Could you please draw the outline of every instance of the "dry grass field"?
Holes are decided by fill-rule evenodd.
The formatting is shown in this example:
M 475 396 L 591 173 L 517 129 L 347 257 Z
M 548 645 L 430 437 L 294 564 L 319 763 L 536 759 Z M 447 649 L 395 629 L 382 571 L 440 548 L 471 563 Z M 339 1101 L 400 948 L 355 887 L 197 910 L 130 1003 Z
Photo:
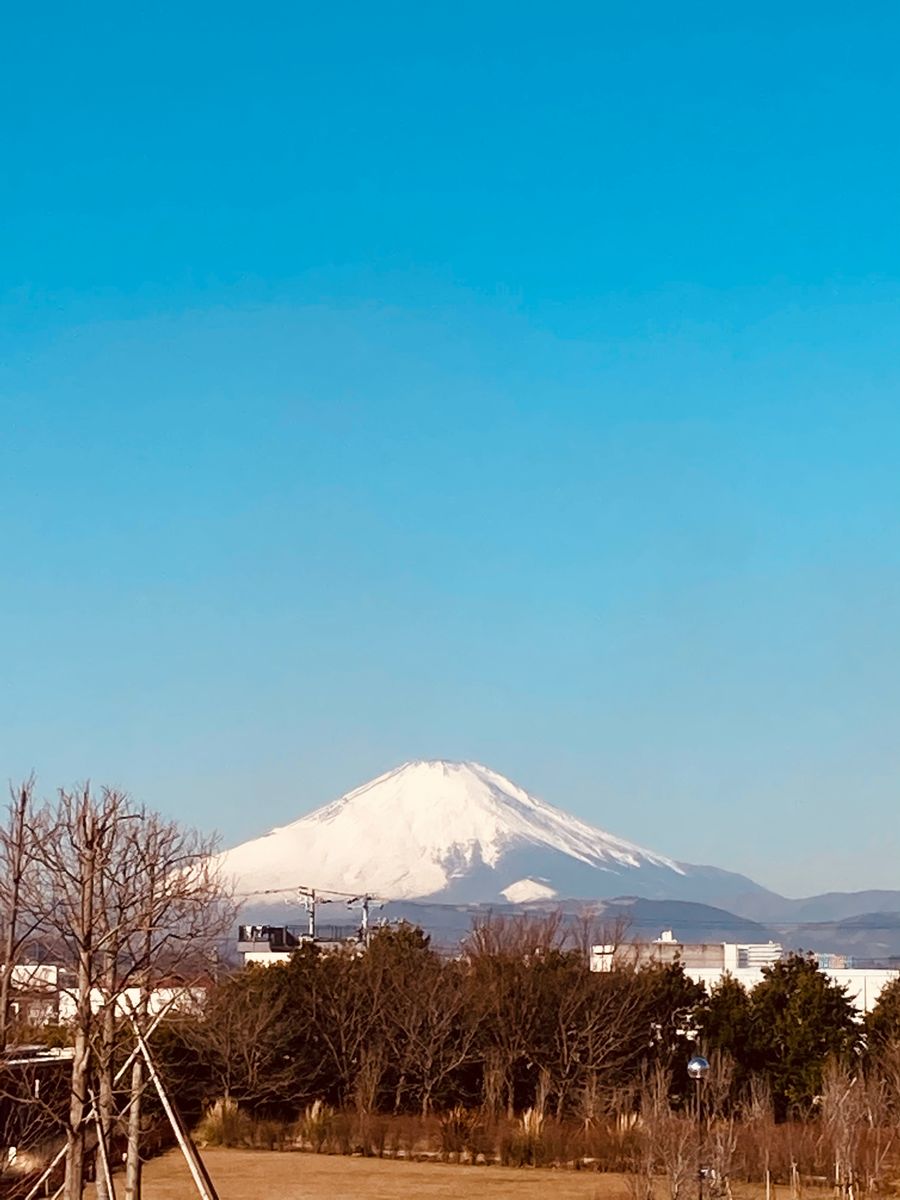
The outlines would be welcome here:
M 221 1200 L 547 1200 L 630 1200 L 627 1180 L 621 1175 L 583 1171 L 472 1166 L 298 1153 L 208 1148 L 203 1156 Z M 148 1163 L 144 1176 L 144 1200 L 192 1200 L 197 1195 L 184 1162 L 177 1150 Z M 762 1200 L 764 1189 L 739 1184 L 734 1190 L 735 1200 Z M 829 1200 L 831 1194 L 824 1189 L 803 1189 L 804 1200 Z M 787 1187 L 773 1188 L 773 1200 L 788 1200 L 790 1193 Z M 661 1185 L 659 1195 L 663 1199 L 665 1189 Z
M 621 1176 L 560 1170 L 461 1166 L 295 1153 L 209 1148 L 202 1153 L 221 1200 L 451 1200 L 546 1200 L 627 1200 L 627 1187 Z M 197 1196 L 185 1164 L 177 1150 L 147 1164 L 144 1175 L 144 1200 L 190 1200 Z

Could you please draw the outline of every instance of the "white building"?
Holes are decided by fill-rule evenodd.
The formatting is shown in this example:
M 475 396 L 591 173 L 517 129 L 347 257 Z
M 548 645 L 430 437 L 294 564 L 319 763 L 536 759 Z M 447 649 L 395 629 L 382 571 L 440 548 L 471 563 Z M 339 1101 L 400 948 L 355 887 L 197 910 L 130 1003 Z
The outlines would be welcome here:
M 780 943 L 680 943 L 670 930 L 665 930 L 654 942 L 629 944 L 620 946 L 600 945 L 592 947 L 590 966 L 593 971 L 609 971 L 615 964 L 632 963 L 636 964 L 680 962 L 687 976 L 710 989 L 727 974 L 750 990 L 763 978 L 763 968 L 783 958 L 783 949 Z M 839 956 L 822 955 L 820 959 L 820 970 L 830 978 L 845 987 L 847 996 L 862 1015 L 869 1012 L 874 1006 L 883 987 L 900 975 L 899 971 L 883 968 L 868 968 L 849 965 Z
M 11 993 L 10 1000 L 11 1010 L 18 1019 L 32 1025 L 39 1025 L 52 1022 L 56 1014 L 60 974 L 60 968 L 54 964 L 18 963 L 11 967 Z M 0 964 L 0 972 L 6 969 Z
M 899 976 L 899 971 L 885 968 L 824 967 L 820 969 L 833 980 L 845 987 L 847 996 L 861 1014 L 866 1014 L 874 1007 L 883 988 Z
M 150 994 L 148 1012 L 152 1018 L 161 1012 L 188 1013 L 201 1011 L 208 990 L 202 985 L 190 985 L 177 982 L 157 985 Z M 61 1025 L 75 1020 L 79 993 L 77 989 L 61 989 L 59 993 L 58 1018 Z M 116 1012 L 123 1017 L 137 1012 L 140 1002 L 141 988 L 136 987 L 126 989 L 116 997 Z M 102 989 L 92 989 L 91 996 L 92 1011 L 96 1013 L 104 1006 L 105 998 Z
M 244 965 L 249 965 L 253 964 L 257 965 L 268 966 L 280 963 L 286 963 L 290 961 L 292 953 L 291 951 L 282 951 L 271 950 L 267 951 L 243 951 L 242 954 Z
M 364 938 L 364 930 L 358 925 L 324 925 L 317 923 L 313 925 L 297 926 L 239 925 L 237 949 L 245 965 L 253 964 L 267 966 L 290 961 L 293 951 L 305 944 L 314 944 L 319 950 L 338 950 L 361 945 Z
M 13 989 L 55 989 L 58 985 L 60 968 L 54 964 L 17 963 L 12 966 L 11 982 Z

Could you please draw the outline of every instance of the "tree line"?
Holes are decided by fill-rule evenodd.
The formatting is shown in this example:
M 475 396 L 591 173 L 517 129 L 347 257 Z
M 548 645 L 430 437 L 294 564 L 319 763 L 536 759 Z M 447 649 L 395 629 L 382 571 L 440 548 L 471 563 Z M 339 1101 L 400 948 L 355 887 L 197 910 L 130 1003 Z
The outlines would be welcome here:
M 323 952 L 313 945 L 301 946 L 284 965 L 245 967 L 213 989 L 202 1018 L 185 1020 L 173 1034 L 173 1066 L 209 1099 L 221 1096 L 260 1116 L 290 1117 L 314 1101 L 365 1112 L 422 1114 L 461 1106 L 509 1116 L 527 1109 L 590 1122 L 630 1095 L 636 1099 L 653 1073 L 665 1073 L 668 1098 L 676 1108 L 689 1100 L 686 1061 L 698 1049 L 729 1065 L 725 1102 L 734 1107 L 754 1088 L 764 1087 L 777 1118 L 810 1113 L 823 1089 L 830 1062 L 876 1065 L 893 1051 L 900 1034 L 900 982 L 887 987 L 873 1013 L 863 1023 L 841 987 L 820 972 L 812 959 L 798 954 L 767 967 L 759 984 L 749 993 L 728 975 L 708 993 L 676 964 L 633 966 L 625 953 L 614 970 L 591 972 L 586 950 L 559 919 L 506 919 L 477 923 L 459 955 L 438 954 L 422 931 L 412 926 L 376 930 L 366 951 Z

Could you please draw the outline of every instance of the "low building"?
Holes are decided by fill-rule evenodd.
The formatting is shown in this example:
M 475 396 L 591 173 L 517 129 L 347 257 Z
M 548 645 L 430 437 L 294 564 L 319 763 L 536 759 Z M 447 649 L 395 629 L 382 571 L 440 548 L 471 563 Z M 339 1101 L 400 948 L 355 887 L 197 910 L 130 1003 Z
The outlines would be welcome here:
M 860 1013 L 865 1014 L 874 1008 L 882 989 L 898 977 L 900 971 L 888 968 L 855 966 L 844 967 L 820 967 L 829 978 L 843 986 L 848 997 Z
M 237 951 L 241 955 L 244 965 L 252 963 L 266 965 L 288 961 L 293 950 L 303 943 L 304 937 L 300 926 L 279 926 L 262 924 L 239 925 L 237 944 Z
M 148 1013 L 152 1018 L 160 1013 L 195 1013 L 201 1011 L 206 998 L 208 989 L 206 985 L 175 980 L 162 979 L 154 986 L 149 996 Z M 58 1019 L 61 1024 L 67 1024 L 75 1019 L 79 996 L 78 988 L 64 988 L 59 991 Z M 141 998 L 141 989 L 137 987 L 123 989 L 116 997 L 116 1012 L 123 1017 L 138 1012 Z M 91 991 L 91 1010 L 96 1013 L 105 1005 L 105 993 L 100 989 L 96 988 Z
M 652 942 L 626 944 L 621 946 L 601 945 L 592 946 L 590 964 L 593 971 L 607 971 L 618 965 L 629 963 L 639 966 L 654 963 L 680 963 L 688 977 L 710 989 L 727 974 L 750 990 L 763 978 L 763 968 L 780 960 L 785 955 L 781 943 L 681 943 L 670 930 L 665 930 Z M 843 955 L 819 955 L 819 970 L 844 987 L 848 997 L 861 1014 L 869 1012 L 874 1006 L 883 987 L 898 977 L 899 971 L 882 967 L 856 966 Z
M 10 1002 L 11 1011 L 20 1023 L 35 1026 L 70 1023 L 75 1018 L 79 994 L 73 971 L 52 963 L 35 964 L 21 963 L 12 967 Z M 199 1011 L 205 1001 L 209 983 L 169 976 L 158 978 L 151 993 L 148 1007 L 151 1017 L 163 1012 L 178 1012 Z M 140 1004 L 141 990 L 138 986 L 122 989 L 116 1000 L 117 1012 L 124 1017 L 136 1011 Z M 92 1010 L 97 1013 L 106 1001 L 102 989 L 94 988 L 91 994 Z
M 364 934 L 359 925 L 317 924 L 313 933 L 307 925 L 239 925 L 237 948 L 244 964 L 271 965 L 289 960 L 293 951 L 305 944 L 312 944 L 322 950 L 335 950 L 350 946 L 362 945 Z
M 61 970 L 57 965 L 46 963 L 19 963 L 12 966 L 11 976 L 10 1009 L 16 1019 L 23 1024 L 37 1026 L 51 1023 L 56 1019 Z

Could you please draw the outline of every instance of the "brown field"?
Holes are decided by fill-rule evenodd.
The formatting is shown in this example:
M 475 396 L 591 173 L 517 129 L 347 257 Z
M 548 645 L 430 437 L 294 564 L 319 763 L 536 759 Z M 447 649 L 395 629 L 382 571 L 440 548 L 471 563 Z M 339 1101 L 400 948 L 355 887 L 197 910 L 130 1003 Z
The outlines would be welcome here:
M 620 1175 L 587 1171 L 471 1166 L 282 1152 L 210 1148 L 202 1153 L 221 1200 L 458 1200 L 620 1200 L 629 1200 L 627 1179 Z M 176 1150 L 148 1163 L 144 1176 L 144 1200 L 192 1200 L 197 1196 L 183 1159 Z M 734 1190 L 736 1200 L 761 1200 L 763 1189 L 738 1185 Z M 829 1194 L 822 1189 L 803 1189 L 804 1200 L 824 1200 Z M 774 1200 L 789 1198 L 788 1187 L 773 1189 Z
M 469 1166 L 295 1153 L 209 1148 L 202 1153 L 221 1200 L 429 1200 L 447 1200 L 463 1197 L 467 1200 L 607 1200 L 627 1200 L 627 1188 L 622 1176 L 563 1170 Z M 182 1156 L 176 1150 L 150 1162 L 144 1170 L 144 1200 L 192 1200 L 197 1196 Z

